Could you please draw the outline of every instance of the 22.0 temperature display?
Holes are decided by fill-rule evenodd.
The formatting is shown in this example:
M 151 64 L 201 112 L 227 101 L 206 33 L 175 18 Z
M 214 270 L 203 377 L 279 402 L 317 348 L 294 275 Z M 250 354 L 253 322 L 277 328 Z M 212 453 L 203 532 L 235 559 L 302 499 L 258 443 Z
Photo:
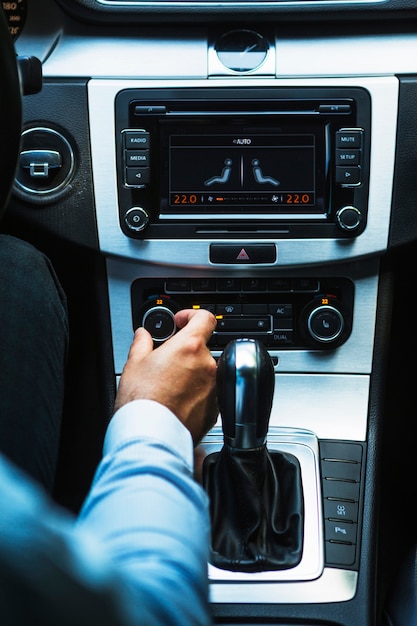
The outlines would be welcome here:
M 309 204 L 312 202 L 312 198 L 311 194 L 306 193 L 300 194 L 294 194 L 290 193 L 292 194 L 287 194 L 286 203 L 287 204 Z
M 198 204 L 198 198 L 196 194 L 173 194 L 173 204 Z
M 172 193 L 170 200 L 172 205 L 192 205 L 201 206 L 226 204 L 229 205 L 243 205 L 247 204 L 270 205 L 299 205 L 308 206 L 314 205 L 314 193 L 291 193 L 275 194 L 268 193 L 253 195 L 245 195 L 231 193 L 215 194 L 181 193 Z

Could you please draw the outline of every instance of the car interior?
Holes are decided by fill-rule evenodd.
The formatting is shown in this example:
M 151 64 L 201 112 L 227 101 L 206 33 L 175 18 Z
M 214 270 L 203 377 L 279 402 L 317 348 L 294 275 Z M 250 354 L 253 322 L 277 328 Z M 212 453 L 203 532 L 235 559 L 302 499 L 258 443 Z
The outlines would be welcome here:
M 70 342 L 62 432 L 54 500 L 76 514 L 85 498 L 101 455 L 104 434 L 112 413 L 116 389 L 135 329 L 144 325 L 152 335 L 156 349 L 176 331 L 174 313 L 182 308 L 209 309 L 218 321 L 209 346 L 223 376 L 218 424 L 202 439 L 203 485 L 209 496 L 212 519 L 212 557 L 208 565 L 210 601 L 214 624 L 304 626 L 412 626 L 417 623 L 415 573 L 404 568 L 417 543 L 414 503 L 417 493 L 416 364 L 417 330 L 413 312 L 417 274 L 417 0 L 3 0 L 4 25 L 0 43 L 1 206 L 8 199 L 0 224 L 0 230 L 30 242 L 50 257 L 69 300 Z M 255 541 L 246 560 L 236 559 L 233 541 L 244 534 L 240 506 L 262 517 L 268 548 Z M 248 474 L 263 484 L 260 503 Z M 233 469 L 223 451 L 238 455 Z M 271 521 L 277 510 L 281 528 Z

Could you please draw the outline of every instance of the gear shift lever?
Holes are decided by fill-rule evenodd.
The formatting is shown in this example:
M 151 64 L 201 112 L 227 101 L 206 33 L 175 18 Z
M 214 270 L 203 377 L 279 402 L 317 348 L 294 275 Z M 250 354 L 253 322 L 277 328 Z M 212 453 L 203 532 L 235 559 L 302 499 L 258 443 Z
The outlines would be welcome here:
M 258 448 L 265 445 L 273 399 L 275 378 L 273 365 L 270 356 L 263 344 L 251 339 L 243 339 L 228 343 L 218 363 L 217 378 L 218 402 L 221 415 L 225 444 L 237 449 L 248 450 Z M 234 380 L 234 384 L 229 383 Z
M 222 421 L 224 444 L 221 450 L 206 457 L 203 468 L 203 482 L 210 499 L 210 506 L 212 533 L 212 553 L 211 562 L 218 567 L 235 571 L 251 572 L 286 569 L 296 566 L 301 561 L 303 540 L 303 499 L 300 467 L 297 459 L 292 454 L 268 450 L 266 442 L 273 397 L 275 376 L 271 359 L 264 345 L 254 339 L 238 339 L 228 344 L 219 360 L 217 378 L 218 400 Z

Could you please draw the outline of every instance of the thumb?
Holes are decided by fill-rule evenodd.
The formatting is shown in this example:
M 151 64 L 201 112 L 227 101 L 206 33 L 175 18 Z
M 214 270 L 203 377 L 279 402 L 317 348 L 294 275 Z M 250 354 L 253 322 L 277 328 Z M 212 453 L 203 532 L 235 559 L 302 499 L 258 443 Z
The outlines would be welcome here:
M 149 354 L 153 352 L 153 341 L 152 337 L 148 331 L 144 327 L 139 327 L 135 332 L 133 341 L 130 348 L 128 360 L 134 361 L 136 364 L 142 360 Z

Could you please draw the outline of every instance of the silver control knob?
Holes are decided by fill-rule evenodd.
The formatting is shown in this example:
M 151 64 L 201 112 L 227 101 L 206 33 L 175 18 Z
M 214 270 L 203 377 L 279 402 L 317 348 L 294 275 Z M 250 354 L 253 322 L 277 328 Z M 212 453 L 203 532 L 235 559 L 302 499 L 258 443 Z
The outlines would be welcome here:
M 124 219 L 126 225 L 131 231 L 139 232 L 143 230 L 148 226 L 149 222 L 149 216 L 147 212 L 144 208 L 140 207 L 133 207 L 126 212 Z
M 336 308 L 330 305 L 322 305 L 313 309 L 308 317 L 307 323 L 308 331 L 313 339 L 321 343 L 331 343 L 338 339 L 342 332 L 344 327 L 344 319 L 342 313 Z
M 337 223 L 340 228 L 345 231 L 354 231 L 358 229 L 362 221 L 362 214 L 360 210 L 353 206 L 348 205 L 339 209 L 336 214 Z
M 143 316 L 142 325 L 151 335 L 155 343 L 159 344 L 165 341 L 175 334 L 176 330 L 176 326 L 174 318 L 175 313 L 167 307 L 161 305 L 157 305 L 147 310 Z

